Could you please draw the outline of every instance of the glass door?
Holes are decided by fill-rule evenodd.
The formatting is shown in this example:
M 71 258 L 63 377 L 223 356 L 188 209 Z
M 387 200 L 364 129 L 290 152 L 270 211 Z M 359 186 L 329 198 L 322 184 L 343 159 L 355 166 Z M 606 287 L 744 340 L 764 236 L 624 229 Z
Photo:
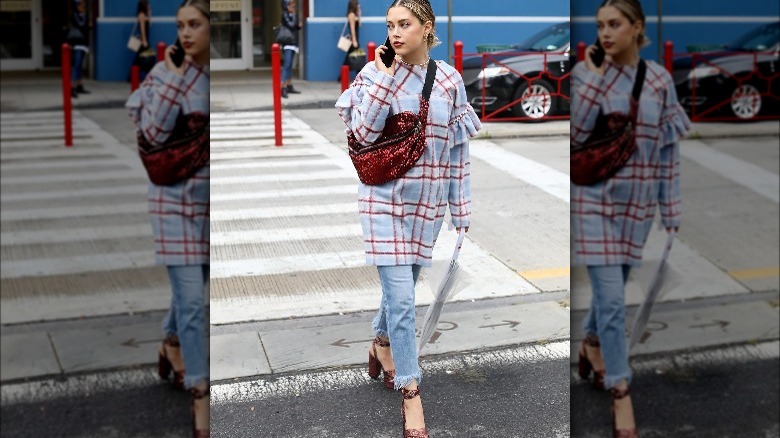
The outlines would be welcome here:
M 251 3 L 239 0 L 212 0 L 210 4 L 211 46 L 211 70 L 240 70 L 250 68 L 252 59 L 251 8 Z
M 41 64 L 41 47 L 40 36 L 41 32 L 40 13 L 40 0 L 0 0 L 0 61 L 2 70 L 31 70 L 39 68 Z

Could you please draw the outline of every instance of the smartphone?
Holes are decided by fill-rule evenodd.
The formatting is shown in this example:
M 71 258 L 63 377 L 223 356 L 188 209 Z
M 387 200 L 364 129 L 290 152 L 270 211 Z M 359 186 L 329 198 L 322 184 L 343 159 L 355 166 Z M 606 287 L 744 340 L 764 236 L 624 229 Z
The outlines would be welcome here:
M 592 53 L 591 59 L 596 67 L 600 67 L 603 62 L 605 56 L 605 52 L 601 44 L 599 39 L 597 37 L 595 44 L 597 50 Z
M 391 66 L 396 54 L 390 41 L 388 36 L 383 45 L 387 48 L 383 54 L 381 55 L 381 59 L 384 65 L 389 68 Z
M 171 55 L 171 59 L 173 63 L 177 68 L 181 66 L 185 56 L 185 52 L 178 37 L 174 44 L 177 49 Z

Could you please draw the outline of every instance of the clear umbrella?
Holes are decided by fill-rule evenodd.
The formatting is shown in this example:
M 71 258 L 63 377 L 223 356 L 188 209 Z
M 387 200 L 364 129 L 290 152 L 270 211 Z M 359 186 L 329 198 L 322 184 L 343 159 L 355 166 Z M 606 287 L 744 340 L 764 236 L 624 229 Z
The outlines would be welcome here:
M 461 228 L 449 266 L 445 272 L 434 294 L 434 298 L 427 310 L 423 320 L 420 338 L 418 342 L 418 356 L 424 347 L 435 331 L 445 302 L 454 295 L 457 290 L 455 286 L 462 275 L 457 260 L 465 235 L 465 230 Z
M 639 340 L 644 332 L 648 322 L 652 308 L 656 301 L 660 298 L 662 290 L 668 275 L 668 263 L 667 261 L 676 232 L 672 231 L 668 233 L 666 244 L 657 270 L 649 283 L 649 288 L 644 300 L 641 304 L 635 315 L 630 334 L 629 351 L 633 348 Z

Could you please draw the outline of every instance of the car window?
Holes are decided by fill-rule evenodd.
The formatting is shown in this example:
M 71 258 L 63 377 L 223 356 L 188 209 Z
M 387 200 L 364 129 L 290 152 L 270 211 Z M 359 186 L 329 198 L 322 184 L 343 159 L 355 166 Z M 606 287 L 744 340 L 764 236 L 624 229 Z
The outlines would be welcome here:
M 514 46 L 515 50 L 522 51 L 556 51 L 560 50 L 570 43 L 570 28 L 567 23 L 566 25 L 555 25 L 545 29 L 522 42 Z
M 770 49 L 777 45 L 780 41 L 780 23 L 777 23 L 759 28 L 746 34 L 727 46 L 730 49 L 746 51 L 761 51 Z

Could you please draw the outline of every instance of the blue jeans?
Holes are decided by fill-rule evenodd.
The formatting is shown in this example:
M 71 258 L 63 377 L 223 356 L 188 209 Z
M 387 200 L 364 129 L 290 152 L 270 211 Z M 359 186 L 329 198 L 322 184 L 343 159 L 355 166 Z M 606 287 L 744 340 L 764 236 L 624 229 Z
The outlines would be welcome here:
M 285 51 L 284 49 L 283 64 L 281 80 L 284 83 L 292 78 L 292 70 L 293 60 L 296 53 L 294 50 L 286 49 Z
M 74 84 L 82 79 L 82 68 L 83 60 L 85 56 L 85 52 L 82 50 L 76 50 L 71 50 L 72 55 L 71 66 L 71 80 Z
M 592 287 L 592 299 L 590 308 L 583 322 L 583 326 L 586 336 L 590 335 L 597 336 L 600 342 L 602 355 L 605 365 L 605 376 L 604 383 L 606 388 L 614 387 L 623 379 L 630 384 L 631 378 L 631 371 L 628 364 L 628 352 L 625 331 L 625 287 L 630 271 L 630 265 L 609 265 L 605 266 L 587 266 L 588 272 Z
M 167 266 L 173 293 L 171 306 L 163 321 L 163 330 L 166 335 L 175 335 L 179 339 L 186 371 L 184 381 L 185 388 L 192 388 L 201 381 L 209 382 L 209 362 L 206 350 L 205 299 L 205 285 L 209 278 L 209 265 L 187 265 L 185 266 Z
M 418 361 L 415 332 L 415 286 L 421 267 L 417 265 L 402 265 L 400 266 L 378 266 L 379 275 L 382 288 L 382 299 L 378 313 L 373 322 L 373 329 L 377 336 L 389 338 L 396 372 L 395 381 L 395 389 L 397 390 L 408 385 L 414 381 L 421 382 L 422 376 Z

